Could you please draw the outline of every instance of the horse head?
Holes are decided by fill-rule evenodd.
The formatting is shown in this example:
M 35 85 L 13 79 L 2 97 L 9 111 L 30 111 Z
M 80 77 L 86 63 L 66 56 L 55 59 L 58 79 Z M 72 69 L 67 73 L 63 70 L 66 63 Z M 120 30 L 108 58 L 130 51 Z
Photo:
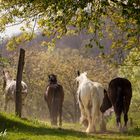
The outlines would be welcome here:
M 112 107 L 112 105 L 107 93 L 105 89 L 104 92 L 104 96 L 102 104 L 100 108 L 100 111 L 103 113 L 111 107 Z
M 56 84 L 57 82 L 57 76 L 53 74 L 49 74 L 51 75 L 48 75 L 49 80 L 48 80 L 50 84 Z
M 9 71 L 7 70 L 3 70 L 3 78 L 5 81 L 9 80 L 13 79 L 12 78 Z

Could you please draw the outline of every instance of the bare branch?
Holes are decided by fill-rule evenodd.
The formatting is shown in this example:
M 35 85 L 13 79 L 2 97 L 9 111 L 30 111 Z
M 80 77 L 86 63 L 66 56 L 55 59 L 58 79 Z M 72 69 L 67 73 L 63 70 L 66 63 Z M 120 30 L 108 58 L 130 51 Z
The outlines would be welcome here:
M 31 36 L 31 40 L 33 37 L 34 32 L 37 22 L 37 15 L 34 20 L 34 23 Z

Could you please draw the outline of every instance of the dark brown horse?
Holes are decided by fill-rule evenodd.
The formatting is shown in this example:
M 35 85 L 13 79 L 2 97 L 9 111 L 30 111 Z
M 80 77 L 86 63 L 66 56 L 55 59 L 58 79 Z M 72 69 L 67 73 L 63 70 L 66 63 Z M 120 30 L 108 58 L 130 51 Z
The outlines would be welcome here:
M 102 111 L 100 112 L 104 112 L 108 109 L 113 106 L 114 107 L 114 111 L 116 116 L 117 127 L 118 126 L 120 131 L 126 130 L 127 127 L 128 115 L 129 108 L 132 96 L 132 87 L 130 81 L 124 78 L 116 78 L 110 81 L 108 89 L 108 93 L 105 93 L 105 95 L 103 101 L 103 102 L 100 109 Z M 124 115 L 124 126 L 122 130 L 121 123 L 121 116 L 122 112 Z
M 63 88 L 60 84 L 57 83 L 57 79 L 56 75 L 52 74 L 48 76 L 49 80 L 49 84 L 47 85 L 45 94 L 44 96 L 45 100 L 47 103 L 49 109 L 51 122 L 51 125 L 57 125 L 57 120 L 59 114 L 59 126 L 62 126 L 62 109 L 64 97 L 64 93 Z

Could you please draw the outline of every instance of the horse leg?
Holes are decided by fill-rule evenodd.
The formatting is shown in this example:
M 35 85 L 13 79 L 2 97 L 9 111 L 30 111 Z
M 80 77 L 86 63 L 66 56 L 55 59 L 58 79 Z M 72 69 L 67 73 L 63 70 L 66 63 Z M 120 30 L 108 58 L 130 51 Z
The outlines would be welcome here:
M 50 110 L 50 115 L 51 125 L 55 125 L 55 115 L 54 117 L 52 106 Z
M 123 131 L 126 131 L 127 129 L 128 116 L 128 112 L 131 100 L 131 98 L 127 97 L 129 98 L 125 99 L 124 103 L 124 107 L 123 111 L 124 115 L 124 122 Z
M 56 101 L 53 101 L 52 110 L 52 125 L 58 126 L 57 125 L 57 120 L 59 108 L 59 105 L 58 102 L 59 104 L 58 100 L 54 100 Z
M 92 126 L 92 122 L 91 109 L 89 109 L 89 106 L 86 106 L 85 111 L 87 115 L 88 122 L 88 126 L 86 130 L 87 133 L 89 133 L 93 131 L 95 131 L 95 129 L 93 130 Z
M 100 128 L 101 133 L 103 130 L 103 132 L 106 131 L 106 124 L 105 119 L 103 114 L 101 112 L 101 115 Z
M 55 125 L 55 122 L 54 109 L 52 105 L 50 108 L 50 115 L 51 125 Z
M 48 100 L 47 103 L 50 115 L 50 119 L 51 125 L 53 125 L 53 121 L 52 108 L 51 104 Z
M 127 110 L 124 111 L 124 122 L 123 131 L 126 131 L 127 129 L 128 116 L 127 111 L 128 113 L 129 108 L 128 106 Z
M 53 125 L 57 126 L 57 116 L 59 115 L 54 115 L 53 118 Z
M 61 128 L 62 124 L 62 103 L 59 108 L 59 125 Z
M 62 109 L 60 109 L 59 116 L 59 125 L 61 128 L 62 124 Z
M 7 111 L 7 103 L 9 102 L 5 101 L 4 110 L 5 111 Z
M 4 107 L 4 111 L 7 111 L 7 108 L 8 100 L 5 94 L 5 102 Z
M 128 114 L 126 112 L 124 115 L 124 122 L 123 131 L 126 131 L 127 129 L 128 116 Z
M 100 130 L 102 128 L 102 124 L 101 121 L 103 117 L 102 114 L 99 109 L 99 104 L 95 104 L 97 105 L 93 104 L 92 107 L 92 114 L 91 112 L 92 116 L 92 127 L 94 132 L 96 132 L 96 126 L 100 124 Z
M 121 120 L 121 113 L 117 113 L 119 114 L 116 114 L 116 118 L 117 126 L 120 132 L 122 131 Z
M 91 126 L 93 130 L 91 131 L 96 132 L 96 128 L 95 125 L 97 120 L 96 113 L 96 107 L 94 106 L 92 106 L 92 110 L 91 111 L 92 117 Z
M 59 112 L 59 104 L 56 104 L 54 107 L 54 114 L 53 112 L 54 118 L 54 125 L 57 126 L 57 120 Z
M 81 124 L 83 124 L 86 128 L 88 124 L 87 124 L 88 122 L 87 121 L 87 119 L 83 105 L 82 106 L 80 102 L 79 105 L 79 107 L 81 112 L 80 123 Z M 84 123 L 86 122 L 87 122 L 87 123 Z

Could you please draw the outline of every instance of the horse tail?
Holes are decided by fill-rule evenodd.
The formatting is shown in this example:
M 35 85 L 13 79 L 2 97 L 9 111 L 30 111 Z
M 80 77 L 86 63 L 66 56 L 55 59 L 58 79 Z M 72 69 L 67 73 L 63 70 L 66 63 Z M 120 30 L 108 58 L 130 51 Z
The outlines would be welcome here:
M 60 89 L 59 85 L 55 85 L 52 93 L 52 114 L 54 125 L 57 125 L 57 119 L 59 111 L 60 105 L 60 97 L 59 99 L 60 93 L 59 94 L 60 90 Z
M 117 110 L 118 108 L 119 113 L 122 113 L 123 109 L 123 100 L 124 96 L 122 92 L 122 88 L 121 87 L 117 87 L 117 93 L 116 106 Z
M 55 105 L 55 98 L 56 100 L 55 94 L 56 96 L 55 91 L 53 91 L 52 94 L 52 106 L 54 113 L 55 111 L 54 112 L 55 108 L 54 110 Z
M 54 90 L 51 94 L 52 97 L 51 98 L 50 111 L 51 121 L 52 119 L 51 123 L 52 125 L 56 125 L 55 119 L 56 115 L 55 104 L 55 92 Z

